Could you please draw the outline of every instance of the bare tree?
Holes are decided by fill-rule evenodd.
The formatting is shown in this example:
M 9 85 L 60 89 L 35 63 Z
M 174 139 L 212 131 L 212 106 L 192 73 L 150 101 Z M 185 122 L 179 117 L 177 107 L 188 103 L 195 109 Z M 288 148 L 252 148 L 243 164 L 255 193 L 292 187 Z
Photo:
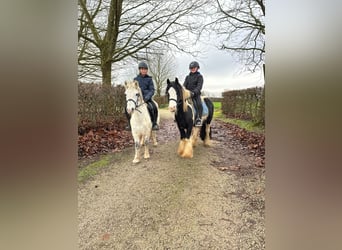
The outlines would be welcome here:
M 191 44 L 187 43 L 185 38 L 177 35 L 185 31 L 191 31 L 191 23 L 188 22 L 188 16 L 205 4 L 206 0 L 191 0 L 187 1 L 175 0 L 155 1 L 157 0 L 137 0 L 133 1 L 125 0 L 78 0 L 79 6 L 78 54 L 79 76 L 81 77 L 88 76 L 99 77 L 99 71 L 104 85 L 110 85 L 112 77 L 112 67 L 113 63 L 123 62 L 127 58 L 140 58 L 143 50 L 149 48 L 151 52 L 155 48 L 170 46 L 180 50 L 189 52 Z
M 222 36 L 224 38 L 221 42 L 220 49 L 229 51 L 238 56 L 240 61 L 244 63 L 245 67 L 253 72 L 255 71 L 257 67 L 261 67 L 264 61 L 265 47 L 265 26 L 264 22 L 265 10 L 264 0 L 234 0 L 228 1 L 220 0 L 216 0 L 215 7 L 217 11 L 213 21 L 206 25 L 207 30 L 214 31 L 216 35 Z
M 156 90 L 156 96 L 161 96 L 162 91 L 166 84 L 166 80 L 169 78 L 173 78 L 175 75 L 175 70 L 176 68 L 174 56 L 169 53 L 166 52 L 166 51 L 162 51 L 164 52 L 157 53 L 147 57 L 149 59 L 147 59 L 149 66 L 149 71 L 152 77 L 155 84 Z

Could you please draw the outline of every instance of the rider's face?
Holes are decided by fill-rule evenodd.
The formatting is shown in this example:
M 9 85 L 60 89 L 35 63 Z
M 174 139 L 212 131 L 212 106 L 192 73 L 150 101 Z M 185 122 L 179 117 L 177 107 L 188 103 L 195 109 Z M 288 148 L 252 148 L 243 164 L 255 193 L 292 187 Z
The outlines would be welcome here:
M 190 72 L 193 73 L 194 73 L 199 69 L 196 67 L 192 67 L 194 68 L 190 68 Z
M 140 74 L 144 76 L 145 75 L 147 74 L 148 70 L 149 69 L 144 68 L 140 68 L 139 71 Z

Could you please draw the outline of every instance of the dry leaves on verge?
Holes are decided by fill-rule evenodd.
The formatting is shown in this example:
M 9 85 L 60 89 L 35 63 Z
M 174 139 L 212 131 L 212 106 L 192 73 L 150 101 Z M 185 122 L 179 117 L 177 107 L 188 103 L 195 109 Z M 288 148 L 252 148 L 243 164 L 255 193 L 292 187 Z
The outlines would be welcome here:
M 92 126 L 84 122 L 79 128 L 78 135 L 78 158 L 84 158 L 94 156 L 103 153 L 120 151 L 126 147 L 133 145 L 133 139 L 130 132 L 124 130 L 125 122 L 123 121 L 115 121 L 117 122 L 103 123 L 99 123 L 95 126 Z
M 265 167 L 265 135 L 262 133 L 257 133 L 248 131 L 234 124 L 221 122 L 222 121 L 215 121 L 215 127 L 214 136 L 216 140 L 223 141 L 227 141 L 228 136 L 231 140 L 230 142 L 241 146 L 242 149 L 255 156 L 255 166 L 260 167 Z

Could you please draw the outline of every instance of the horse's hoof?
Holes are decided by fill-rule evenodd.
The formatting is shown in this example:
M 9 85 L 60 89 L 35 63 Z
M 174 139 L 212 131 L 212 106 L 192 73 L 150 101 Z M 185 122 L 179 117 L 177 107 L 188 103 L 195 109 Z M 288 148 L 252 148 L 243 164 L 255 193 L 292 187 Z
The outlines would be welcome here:
M 136 164 L 140 162 L 140 160 L 136 160 L 136 159 L 132 161 L 134 163 L 132 164 Z
M 144 156 L 144 159 L 150 159 L 150 158 L 149 154 L 148 156 Z
M 193 154 L 184 154 L 180 156 L 183 158 L 190 158 L 188 159 L 193 158 Z
M 157 141 L 156 143 L 153 143 L 154 148 L 155 147 L 158 146 L 158 145 Z

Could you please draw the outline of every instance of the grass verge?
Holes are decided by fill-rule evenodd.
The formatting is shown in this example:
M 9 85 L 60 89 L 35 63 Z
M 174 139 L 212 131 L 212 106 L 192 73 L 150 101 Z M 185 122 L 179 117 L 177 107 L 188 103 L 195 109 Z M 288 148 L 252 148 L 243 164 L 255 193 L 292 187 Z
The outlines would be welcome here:
M 221 106 L 221 102 L 214 102 L 214 118 L 222 121 L 228 123 L 234 124 L 238 126 L 247 130 L 247 131 L 259 133 L 264 133 L 264 127 L 256 125 L 255 122 L 251 121 L 238 119 L 232 118 L 227 118 L 222 112 Z
M 111 160 L 111 156 L 109 155 L 104 155 L 100 157 L 100 159 L 80 169 L 78 173 L 78 181 L 81 182 L 82 182 L 97 174 L 100 169 L 106 166 L 108 166 Z

